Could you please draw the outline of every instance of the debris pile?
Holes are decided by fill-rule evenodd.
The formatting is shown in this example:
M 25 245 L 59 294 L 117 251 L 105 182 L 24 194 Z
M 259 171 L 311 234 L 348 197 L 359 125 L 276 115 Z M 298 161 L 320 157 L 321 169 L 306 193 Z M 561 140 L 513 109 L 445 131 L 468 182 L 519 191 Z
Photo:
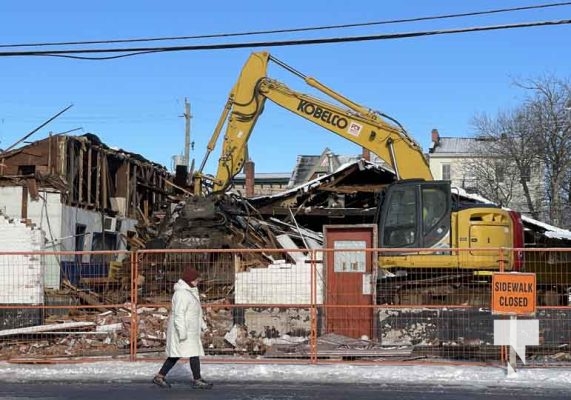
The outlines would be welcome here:
M 136 238 L 128 238 L 132 247 L 152 249 L 162 248 L 167 249 L 275 249 L 280 247 L 277 236 L 284 233 L 289 234 L 302 245 L 302 229 L 272 218 L 268 219 L 263 217 L 247 200 L 235 194 L 220 194 L 204 197 L 188 197 L 183 201 L 171 204 L 155 215 L 152 221 L 148 221 L 138 226 Z
M 178 277 L 180 265 L 190 261 L 201 273 L 204 279 L 203 292 L 206 296 L 205 301 L 225 300 L 232 301 L 235 279 L 235 272 L 256 268 L 266 268 L 277 259 L 295 263 L 301 253 L 284 252 L 269 249 L 316 248 L 322 247 L 323 239 L 321 234 L 300 227 L 274 218 L 265 218 L 245 199 L 235 194 L 219 194 L 205 197 L 190 197 L 173 205 L 150 222 L 137 226 L 137 234 L 127 239 L 132 248 L 143 249 L 166 249 L 165 253 L 145 253 L 139 263 L 139 274 L 143 276 L 140 300 L 152 304 L 158 301 L 165 301 Z M 174 249 L 233 249 L 238 250 L 231 253 L 207 251 L 198 253 L 169 252 Z M 239 252 L 256 248 L 265 252 Z
M 286 249 L 322 246 L 322 235 L 273 218 L 264 219 L 248 201 L 236 195 L 217 195 L 208 197 L 191 197 L 177 203 L 173 203 L 149 220 L 144 220 L 125 238 L 132 249 L 164 249 L 165 252 L 144 252 L 138 261 L 138 277 L 136 285 L 131 285 L 131 260 L 110 261 L 108 277 L 81 277 L 75 285 L 65 278 L 58 296 L 66 296 L 65 304 L 73 305 L 73 309 L 54 309 L 52 316 L 44 316 L 42 324 L 26 328 L 19 328 L 0 331 L 1 339 L 0 350 L 3 358 L 30 358 L 86 357 L 130 354 L 132 323 L 137 323 L 137 353 L 161 353 L 165 346 L 168 308 L 157 305 L 169 305 L 173 285 L 179 278 L 181 265 L 190 260 L 202 273 L 204 280 L 200 289 L 205 307 L 203 341 L 207 354 L 242 355 L 264 354 L 274 337 L 266 332 L 271 328 L 260 319 L 260 329 L 247 329 L 240 317 L 236 318 L 237 308 L 224 306 L 234 304 L 235 273 L 253 268 L 266 268 L 277 260 L 298 261 L 300 254 L 272 249 Z M 213 252 L 180 253 L 171 249 L 237 249 L 231 253 Z M 137 316 L 132 315 L 131 295 L 133 287 L 137 288 Z M 264 252 L 240 252 L 241 249 L 264 249 Z
M 0 359 L 48 358 L 69 357 L 88 357 L 129 355 L 131 331 L 133 320 L 137 321 L 137 353 L 162 353 L 166 343 L 166 330 L 169 310 L 164 307 L 138 307 L 136 319 L 131 314 L 131 304 L 127 303 L 122 308 L 99 313 L 75 311 L 67 317 L 53 316 L 46 318 L 44 324 L 31 327 L 4 330 L 0 331 Z M 207 307 L 204 317 L 203 343 L 207 354 L 222 354 L 226 355 L 262 353 L 267 349 L 261 338 L 250 338 L 243 326 L 234 325 L 232 310 L 223 306 L 224 302 L 216 302 L 217 307 Z

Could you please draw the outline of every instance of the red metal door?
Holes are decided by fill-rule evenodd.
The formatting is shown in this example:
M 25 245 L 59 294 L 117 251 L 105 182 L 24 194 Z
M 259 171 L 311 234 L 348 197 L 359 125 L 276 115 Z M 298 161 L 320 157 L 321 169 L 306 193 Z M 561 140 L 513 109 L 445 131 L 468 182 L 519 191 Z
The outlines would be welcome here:
M 372 337 L 374 333 L 373 326 L 373 318 L 374 312 L 370 305 L 374 304 L 376 274 L 373 273 L 373 263 L 374 252 L 364 250 L 367 249 L 376 248 L 376 225 L 336 225 L 324 227 L 325 243 L 327 249 L 333 249 L 325 252 L 326 273 L 325 284 L 325 333 L 334 333 L 355 338 L 359 338 L 363 336 Z M 364 251 L 346 251 L 349 249 L 361 249 Z

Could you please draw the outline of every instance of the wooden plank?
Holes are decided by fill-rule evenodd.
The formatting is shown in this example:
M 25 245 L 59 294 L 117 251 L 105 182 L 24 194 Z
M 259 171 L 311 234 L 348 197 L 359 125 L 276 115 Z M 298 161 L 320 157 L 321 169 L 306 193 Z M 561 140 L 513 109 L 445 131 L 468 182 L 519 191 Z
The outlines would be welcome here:
M 87 151 L 87 180 L 86 201 L 87 205 L 91 204 L 92 198 L 91 189 L 92 191 L 92 176 L 91 172 L 92 164 L 92 150 L 90 146 Z
M 126 198 L 126 210 L 125 215 L 130 215 L 131 211 L 133 211 L 139 207 L 137 186 L 139 169 L 137 164 L 133 164 L 131 173 L 130 177 L 130 181 L 131 189 L 129 194 Z
M 64 176 L 67 176 L 68 173 L 67 168 L 67 144 L 68 138 L 63 136 L 58 138 L 57 144 L 58 164 L 59 166 L 56 174 Z M 67 197 L 69 198 L 72 196 L 70 195 Z
M 136 192 L 136 186 L 133 188 L 130 187 L 131 183 L 130 169 L 131 169 L 129 164 L 126 160 L 125 165 L 126 165 L 125 178 L 126 183 L 125 186 L 125 205 L 124 214 L 126 217 L 130 215 L 130 208 L 131 210 L 130 203 L 130 194 L 134 189 Z M 136 177 L 134 177 L 135 185 L 136 183 Z
M 94 306 L 100 306 L 94 308 L 101 312 L 106 312 L 110 310 L 104 306 L 97 298 L 96 296 L 86 292 L 82 292 L 68 281 L 62 281 L 62 286 L 69 289 L 73 291 L 75 296 L 82 300 L 89 305 Z
M 102 184 L 101 191 L 101 208 L 105 210 L 108 206 L 108 168 L 108 163 L 107 154 L 101 152 L 102 163 L 101 180 Z
M 26 179 L 26 186 L 28 190 L 28 193 L 30 197 L 33 201 L 35 201 L 39 200 L 39 193 L 36 179 L 34 178 L 30 178 Z
M 78 190 L 78 202 L 81 206 L 81 204 L 83 200 L 83 186 L 84 164 L 84 146 L 85 145 L 81 144 L 79 152 L 79 169 Z
M 28 217 L 28 190 L 27 185 L 22 186 L 21 205 L 21 218 L 23 219 L 27 219 Z
M 168 184 L 168 185 L 180 190 L 184 193 L 188 195 L 193 196 L 193 193 L 167 180 L 165 180 L 164 183 Z
M 80 279 L 80 283 L 92 286 L 103 285 L 113 283 L 120 283 L 116 278 L 104 277 L 92 277 L 88 278 L 82 278 Z
M 101 153 L 98 151 L 96 151 L 96 181 L 95 200 L 95 204 L 96 208 L 99 208 L 100 204 L 100 197 L 101 175 Z
M 46 332 L 59 330 L 66 329 L 74 329 L 90 327 L 97 325 L 93 322 L 68 322 L 66 323 L 60 323 L 34 326 L 30 327 L 9 329 L 3 330 L 0 331 L 0 337 L 22 334 L 28 334 Z

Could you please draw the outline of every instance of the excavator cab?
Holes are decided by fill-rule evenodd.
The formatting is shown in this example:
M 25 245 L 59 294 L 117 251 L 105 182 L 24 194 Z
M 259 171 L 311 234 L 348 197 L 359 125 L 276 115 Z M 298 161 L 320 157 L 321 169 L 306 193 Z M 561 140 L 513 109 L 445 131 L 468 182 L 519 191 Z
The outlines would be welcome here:
M 450 228 L 451 220 L 451 206 L 450 185 L 449 181 L 404 180 L 395 183 L 388 187 L 382 197 L 379 231 L 379 248 L 451 248 Z

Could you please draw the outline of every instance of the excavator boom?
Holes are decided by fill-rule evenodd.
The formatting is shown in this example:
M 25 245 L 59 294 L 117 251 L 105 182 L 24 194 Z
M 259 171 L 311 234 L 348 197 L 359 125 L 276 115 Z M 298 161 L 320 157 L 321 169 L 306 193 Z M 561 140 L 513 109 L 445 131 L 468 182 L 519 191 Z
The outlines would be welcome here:
M 216 175 L 213 180 L 213 191 L 219 191 L 227 187 L 234 176 L 240 172 L 247 157 L 247 144 L 257 120 L 263 110 L 265 101 L 269 100 L 287 110 L 372 152 L 390 165 L 399 179 L 420 178 L 432 181 L 430 168 L 421 148 L 406 132 L 401 126 L 391 124 L 384 120 L 380 114 L 364 107 L 344 97 L 313 78 L 304 75 L 271 56 L 266 52 L 252 53 L 246 62 L 236 83 L 230 93 L 223 115 L 229 114 L 220 158 Z M 292 90 L 284 84 L 267 76 L 268 64 L 272 60 L 302 78 L 306 84 L 318 90 L 347 108 Z M 209 151 L 213 148 L 212 142 L 217 139 L 222 128 L 221 120 L 212 136 Z M 203 162 L 199 171 L 202 172 Z
M 378 201 L 379 267 L 383 272 L 380 291 L 386 295 L 388 302 L 401 302 L 408 289 L 415 296 L 419 294 L 419 288 L 423 287 L 438 297 L 447 293 L 450 288 L 463 284 L 474 285 L 481 281 L 471 278 L 503 267 L 507 270 L 519 268 L 521 263 L 513 252 L 499 258 L 497 248 L 522 248 L 522 230 L 519 216 L 495 206 L 479 205 L 459 205 L 453 198 L 449 181 L 437 181 L 433 179 L 428 162 L 418 144 L 395 119 L 358 104 L 264 52 L 257 52 L 249 57 L 232 89 L 208 147 L 208 154 L 212 151 L 226 121 L 226 128 L 216 176 L 211 179 L 213 192 L 224 192 L 247 159 L 247 145 L 254 127 L 268 100 L 293 113 L 370 151 L 388 164 L 395 172 L 397 181 L 385 187 Z M 271 60 L 300 78 L 309 86 L 317 90 L 332 102 L 293 90 L 281 82 L 267 76 L 268 65 Z M 204 188 L 201 184 L 203 161 L 194 190 Z

